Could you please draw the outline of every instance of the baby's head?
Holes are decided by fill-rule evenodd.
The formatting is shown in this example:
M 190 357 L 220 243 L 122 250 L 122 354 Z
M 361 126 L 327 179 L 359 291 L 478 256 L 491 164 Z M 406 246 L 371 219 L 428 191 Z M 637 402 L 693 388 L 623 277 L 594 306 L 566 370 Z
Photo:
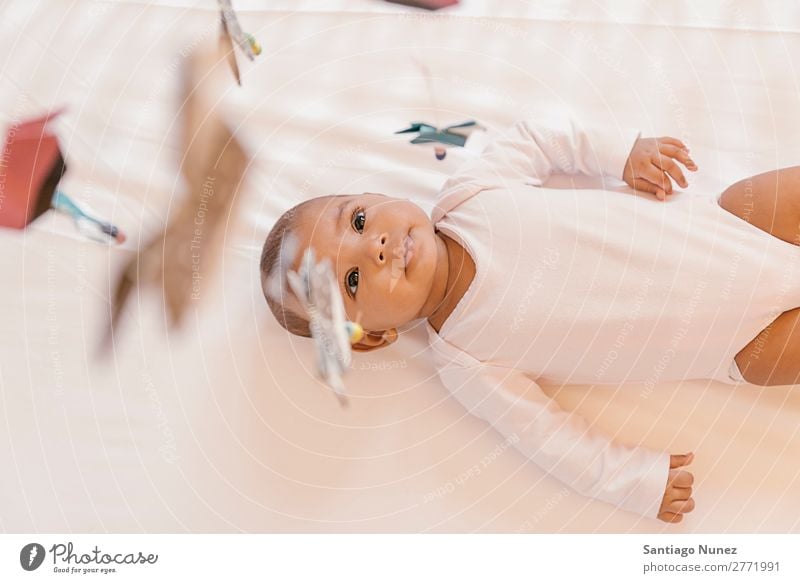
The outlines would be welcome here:
M 319 260 L 326 258 L 330 259 L 343 299 L 347 318 L 360 324 L 367 334 L 353 349 L 369 350 L 390 344 L 397 338 L 396 328 L 432 312 L 431 298 L 437 272 L 441 270 L 441 253 L 434 227 L 426 213 L 413 202 L 380 194 L 365 193 L 356 195 L 334 195 L 318 197 L 299 204 L 285 212 L 274 225 L 264 244 L 260 264 L 262 287 L 270 309 L 280 324 L 294 335 L 310 337 L 309 324 L 298 301 L 284 280 L 278 288 L 282 291 L 278 297 L 268 292 L 270 277 L 273 273 L 286 273 L 282 266 L 297 271 L 306 247 L 313 247 Z M 298 242 L 293 257 L 285 258 L 280 251 L 291 234 Z M 288 266 L 279 265 L 281 261 L 289 262 Z

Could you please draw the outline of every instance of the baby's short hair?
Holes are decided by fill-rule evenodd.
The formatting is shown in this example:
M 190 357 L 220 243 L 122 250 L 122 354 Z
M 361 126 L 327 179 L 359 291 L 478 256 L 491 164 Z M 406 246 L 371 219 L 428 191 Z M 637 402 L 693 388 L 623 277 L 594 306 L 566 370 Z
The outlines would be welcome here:
M 308 319 L 283 306 L 281 297 L 275 297 L 283 293 L 290 293 L 288 283 L 285 279 L 285 274 L 289 266 L 279 264 L 283 261 L 291 261 L 283 251 L 287 242 L 295 229 L 297 220 L 311 203 L 320 199 L 347 195 L 326 195 L 301 202 L 283 213 L 272 228 L 264 243 L 260 260 L 260 271 L 262 290 L 270 310 L 280 325 L 292 334 L 304 337 L 311 337 Z M 273 275 L 278 275 L 283 278 L 279 286 L 274 286 Z M 280 294 L 273 292 L 276 288 L 282 290 Z
M 311 337 L 309 322 L 304 318 L 293 311 L 284 307 L 280 297 L 274 297 L 273 291 L 275 287 L 269 285 L 273 276 L 285 277 L 284 274 L 288 266 L 279 265 L 281 261 L 289 259 L 282 252 L 284 245 L 295 226 L 297 218 L 305 206 L 309 205 L 314 199 L 299 203 L 282 214 L 270 231 L 263 246 L 260 261 L 260 270 L 262 290 L 268 305 L 272 313 L 281 326 L 292 334 L 305 337 Z M 284 281 L 280 281 L 282 285 L 278 286 L 282 293 L 291 293 Z

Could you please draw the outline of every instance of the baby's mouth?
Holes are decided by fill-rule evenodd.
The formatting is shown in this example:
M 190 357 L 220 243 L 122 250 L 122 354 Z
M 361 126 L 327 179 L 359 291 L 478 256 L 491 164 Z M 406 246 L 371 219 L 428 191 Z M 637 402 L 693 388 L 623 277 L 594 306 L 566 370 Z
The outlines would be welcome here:
M 407 268 L 410 261 L 411 261 L 415 254 L 413 239 L 409 233 L 403 238 L 401 242 L 394 250 L 393 255 L 395 259 L 393 263 L 393 269 L 402 267 L 404 272 Z
M 415 256 L 415 248 L 414 241 L 409 232 L 404 241 L 405 252 L 404 259 L 404 269 L 407 270 L 410 263 Z
M 415 255 L 415 248 L 414 241 L 409 231 L 400 244 L 394 249 L 393 254 L 394 258 L 391 267 L 390 292 L 393 290 L 401 278 L 406 276 L 409 264 L 413 259 Z

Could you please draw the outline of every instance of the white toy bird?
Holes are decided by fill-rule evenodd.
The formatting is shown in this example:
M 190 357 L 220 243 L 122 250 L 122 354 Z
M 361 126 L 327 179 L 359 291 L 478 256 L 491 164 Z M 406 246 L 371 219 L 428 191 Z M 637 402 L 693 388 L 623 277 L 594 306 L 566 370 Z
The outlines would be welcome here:
M 334 275 L 332 265 L 328 259 L 317 262 L 313 248 L 307 248 L 301 260 L 299 272 L 286 270 L 286 280 L 303 307 L 309 320 L 309 326 L 317 351 L 317 363 L 318 373 L 334 391 L 341 405 L 346 406 L 347 402 L 342 377 L 351 364 L 351 345 L 361 339 L 364 335 L 362 327 L 358 324 L 347 320 L 342 297 Z M 296 241 L 284 241 L 284 255 L 293 256 Z M 279 291 L 273 286 L 273 293 Z

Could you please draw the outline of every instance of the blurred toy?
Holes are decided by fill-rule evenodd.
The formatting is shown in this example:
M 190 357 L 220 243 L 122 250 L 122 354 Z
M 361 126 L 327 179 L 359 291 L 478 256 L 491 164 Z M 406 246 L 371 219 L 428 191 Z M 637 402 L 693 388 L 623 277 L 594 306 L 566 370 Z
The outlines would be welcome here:
M 248 161 L 245 151 L 220 112 L 220 103 L 227 85 L 218 52 L 189 55 L 185 66 L 183 90 L 179 98 L 182 126 L 181 172 L 187 192 L 181 202 L 172 206 L 166 228 L 141 245 L 122 271 L 112 295 L 108 333 L 102 341 L 101 350 L 110 349 L 114 333 L 119 326 L 123 309 L 138 286 L 148 284 L 161 289 L 163 296 L 163 305 L 171 327 L 179 326 L 193 300 L 201 299 L 201 284 L 211 276 L 217 255 L 222 247 L 221 238 L 233 214 Z
M 309 320 L 309 326 L 317 351 L 317 366 L 319 374 L 334 391 L 342 407 L 347 405 L 342 376 L 351 365 L 351 344 L 359 341 L 364 334 L 360 324 L 346 320 L 343 300 L 329 260 L 317 261 L 313 249 L 307 248 L 301 260 L 299 272 L 288 270 L 285 275 L 294 294 L 299 300 Z
M 419 135 L 409 142 L 415 144 L 440 143 L 451 146 L 463 147 L 472 131 L 481 127 L 474 120 L 470 120 L 457 124 L 450 125 L 440 129 L 433 125 L 423 122 L 412 122 L 409 128 L 395 132 L 396 134 L 417 132 Z M 435 146 L 435 150 L 436 158 L 440 160 L 444 159 L 446 155 L 445 147 Z
M 97 218 L 71 200 L 66 194 L 57 190 L 58 184 L 67 170 L 56 136 L 49 131 L 48 123 L 60 114 L 61 110 L 10 127 L 0 162 L 0 226 L 23 229 L 50 208 L 69 214 L 74 219 L 77 230 L 92 240 L 105 243 L 124 243 L 125 235 L 116 226 Z
M 59 146 L 57 137 L 49 131 L 48 123 L 62 112 L 60 110 L 41 117 L 13 125 L 9 128 L 0 160 L 0 226 L 18 229 L 23 229 L 49 209 L 58 184 L 66 170 L 66 165 Z
M 444 145 L 435 145 L 434 150 L 437 160 L 443 160 L 446 156 L 446 146 L 464 147 L 470 135 L 477 129 L 486 130 L 473 120 L 450 125 L 439 129 L 439 111 L 434 84 L 436 79 L 428 66 L 426 61 L 420 54 L 411 58 L 421 73 L 426 85 L 432 113 L 434 118 L 434 123 L 418 122 L 412 122 L 409 128 L 395 132 L 396 134 L 417 132 L 418 136 L 411 140 L 411 144 L 424 144 L 431 143 Z
M 237 84 L 241 86 L 241 77 L 236 56 L 233 45 L 235 43 L 246 57 L 252 61 L 257 56 L 261 54 L 261 47 L 252 35 L 243 32 L 233 8 L 230 0 L 218 0 L 220 12 L 222 30 L 220 39 L 224 52 L 227 56 L 230 65 L 235 77 Z
M 70 215 L 73 219 L 78 230 L 88 238 L 98 242 L 108 243 L 115 242 L 121 245 L 126 239 L 125 234 L 116 226 L 108 222 L 98 219 L 91 214 L 88 208 L 81 208 L 65 194 L 63 192 L 57 191 L 53 197 L 52 202 L 52 208 Z

